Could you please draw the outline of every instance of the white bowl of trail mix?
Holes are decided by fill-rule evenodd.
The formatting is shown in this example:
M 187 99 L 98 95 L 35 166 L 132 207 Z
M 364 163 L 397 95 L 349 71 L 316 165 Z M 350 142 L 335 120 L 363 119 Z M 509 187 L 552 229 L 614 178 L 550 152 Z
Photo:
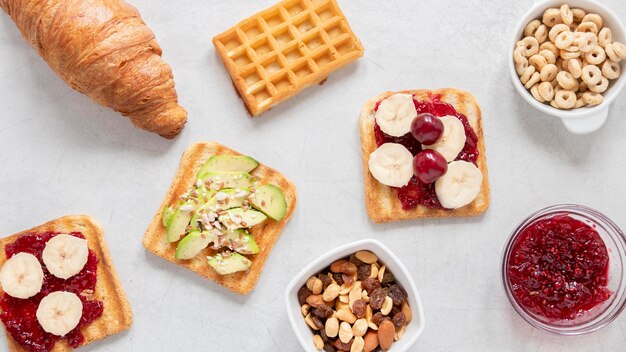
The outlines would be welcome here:
M 509 49 L 509 70 L 515 88 L 528 103 L 542 112 L 558 117 L 569 131 L 576 134 L 590 133 L 598 129 L 605 123 L 610 105 L 620 92 L 626 83 L 626 74 L 623 74 L 626 61 L 626 29 L 615 13 L 600 3 L 590 0 L 571 0 L 567 2 L 560 0 L 537 0 L 534 5 L 519 22 Z
M 362 240 L 345 245 L 328 252 L 303 269 L 290 283 L 286 291 L 286 300 L 288 315 L 295 333 L 305 351 L 348 352 L 361 352 L 384 351 L 400 352 L 407 351 L 416 341 L 424 329 L 424 315 L 421 301 L 414 283 L 408 271 L 395 255 L 386 247 L 376 240 Z

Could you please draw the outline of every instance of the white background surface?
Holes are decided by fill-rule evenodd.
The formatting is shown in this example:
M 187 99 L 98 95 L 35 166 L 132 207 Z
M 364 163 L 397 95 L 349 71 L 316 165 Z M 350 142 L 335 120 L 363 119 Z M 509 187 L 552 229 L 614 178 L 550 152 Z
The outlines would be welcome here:
M 517 223 L 534 210 L 557 203 L 578 203 L 598 208 L 626 229 L 625 149 L 626 107 L 624 92 L 612 107 L 607 124 L 598 133 L 582 137 L 568 134 L 558 120 L 532 110 L 514 91 L 507 70 L 509 37 L 518 18 L 531 6 L 531 1 L 407 1 L 341 1 L 341 6 L 367 51 L 363 59 L 332 75 L 324 85 L 313 87 L 254 120 L 249 118 L 211 44 L 211 38 L 243 18 L 271 5 L 274 0 L 200 1 L 133 0 L 158 39 L 174 72 L 180 103 L 189 110 L 189 122 L 177 140 L 169 141 L 134 128 L 127 119 L 97 105 L 65 85 L 21 38 L 7 15 L 0 14 L 0 171 L 1 237 L 67 214 L 90 214 L 104 226 L 111 254 L 132 305 L 135 319 L 130 331 L 89 346 L 86 350 L 120 351 L 125 350 L 300 351 L 285 314 L 283 291 L 293 276 L 317 256 L 338 245 L 363 238 L 378 238 L 398 255 L 412 273 L 425 306 L 426 329 L 412 351 L 623 351 L 626 345 L 626 314 L 604 329 L 588 336 L 569 338 L 552 336 L 534 329 L 514 313 L 500 284 L 500 253 L 506 238 Z M 471 91 L 482 106 L 492 195 L 491 209 L 482 218 L 416 221 L 374 226 L 364 210 L 360 143 L 356 124 L 360 105 L 368 98 L 385 90 L 455 87 Z M 268 260 L 256 290 L 246 297 L 237 296 L 209 281 L 147 253 L 140 240 L 176 171 L 181 153 L 191 143 L 203 140 L 220 141 L 281 171 L 298 185 L 298 208 Z M 626 3 L 619 0 L 604 1 L 621 17 L 626 19 Z

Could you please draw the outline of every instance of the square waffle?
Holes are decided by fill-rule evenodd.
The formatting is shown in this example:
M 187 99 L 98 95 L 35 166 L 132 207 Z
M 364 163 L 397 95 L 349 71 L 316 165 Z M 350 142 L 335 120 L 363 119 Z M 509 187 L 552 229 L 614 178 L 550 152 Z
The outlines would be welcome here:
M 251 115 L 256 116 L 298 93 L 310 85 L 320 83 L 331 73 L 362 56 L 364 52 L 362 45 L 351 29 L 346 19 L 335 0 L 285 0 L 244 20 L 225 32 L 214 37 L 212 42 L 224 63 L 239 94 Z

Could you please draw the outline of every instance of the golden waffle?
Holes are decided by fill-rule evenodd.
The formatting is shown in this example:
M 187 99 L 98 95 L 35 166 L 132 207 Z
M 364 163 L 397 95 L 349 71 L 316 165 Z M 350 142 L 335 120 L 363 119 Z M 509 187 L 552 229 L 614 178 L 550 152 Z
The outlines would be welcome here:
M 244 101 L 251 115 L 256 116 L 271 108 L 275 105 L 295 95 L 308 86 L 319 83 L 325 79 L 329 74 L 362 56 L 364 52 L 362 45 L 351 29 L 346 19 L 335 0 L 285 0 L 239 23 L 225 32 L 214 37 L 213 42 L 227 69 L 240 96 Z

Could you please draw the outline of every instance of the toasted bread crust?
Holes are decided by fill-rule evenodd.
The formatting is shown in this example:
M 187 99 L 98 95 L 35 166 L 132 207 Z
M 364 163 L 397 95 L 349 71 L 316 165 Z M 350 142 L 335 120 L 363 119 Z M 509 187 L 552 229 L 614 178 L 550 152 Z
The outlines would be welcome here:
M 7 261 L 5 246 L 14 242 L 20 236 L 31 233 L 56 232 L 62 233 L 75 232 L 81 232 L 87 240 L 89 249 L 93 251 L 99 260 L 97 271 L 97 280 L 94 299 L 102 301 L 104 305 L 103 315 L 81 331 L 85 340 L 81 347 L 93 342 L 129 329 L 133 319 L 131 309 L 116 272 L 109 254 L 102 229 L 93 218 L 85 215 L 77 216 L 66 216 L 4 238 L 0 239 L 0 267 Z M 9 352 L 26 352 L 27 350 L 22 347 L 7 333 Z M 57 342 L 52 352 L 63 352 L 72 350 L 67 341 L 63 339 Z
M 257 176 L 262 184 L 270 183 L 279 187 L 283 193 L 288 206 L 284 218 L 279 221 L 269 219 L 263 223 L 250 228 L 250 232 L 254 237 L 260 249 L 260 253 L 247 257 L 253 262 L 249 270 L 228 275 L 220 275 L 208 265 L 206 256 L 213 255 L 217 252 L 209 248 L 205 249 L 193 259 L 181 261 L 175 259 L 175 254 L 177 243 L 169 243 L 166 238 L 166 229 L 162 224 L 162 212 L 164 208 L 172 204 L 195 183 L 197 172 L 204 163 L 210 156 L 223 154 L 232 155 L 243 155 L 225 146 L 211 142 L 200 142 L 192 145 L 185 151 L 181 159 L 179 169 L 162 203 L 158 209 L 145 234 L 143 242 L 145 248 L 154 254 L 175 264 L 180 265 L 204 277 L 208 278 L 238 294 L 247 294 L 253 290 L 260 276 L 268 256 L 282 231 L 294 212 L 296 205 L 296 187 L 280 173 L 262 164 L 260 164 L 251 174 Z
M 366 209 L 371 219 L 376 223 L 423 218 L 463 217 L 480 215 L 486 211 L 490 203 L 490 192 L 485 151 L 484 135 L 480 108 L 478 104 L 470 93 L 450 88 L 435 90 L 408 90 L 397 92 L 386 92 L 368 100 L 362 108 L 359 120 L 362 151 Z M 419 100 L 430 99 L 428 95 L 439 95 L 441 100 L 454 106 L 457 111 L 467 117 L 478 138 L 478 144 L 479 156 L 477 164 L 483 175 L 483 180 L 480 193 L 473 202 L 461 208 L 452 210 L 432 209 L 419 205 L 414 209 L 404 210 L 394 189 L 378 182 L 370 173 L 368 165 L 370 155 L 377 147 L 373 131 L 375 122 L 373 112 L 376 103 L 396 93 L 413 94 Z

